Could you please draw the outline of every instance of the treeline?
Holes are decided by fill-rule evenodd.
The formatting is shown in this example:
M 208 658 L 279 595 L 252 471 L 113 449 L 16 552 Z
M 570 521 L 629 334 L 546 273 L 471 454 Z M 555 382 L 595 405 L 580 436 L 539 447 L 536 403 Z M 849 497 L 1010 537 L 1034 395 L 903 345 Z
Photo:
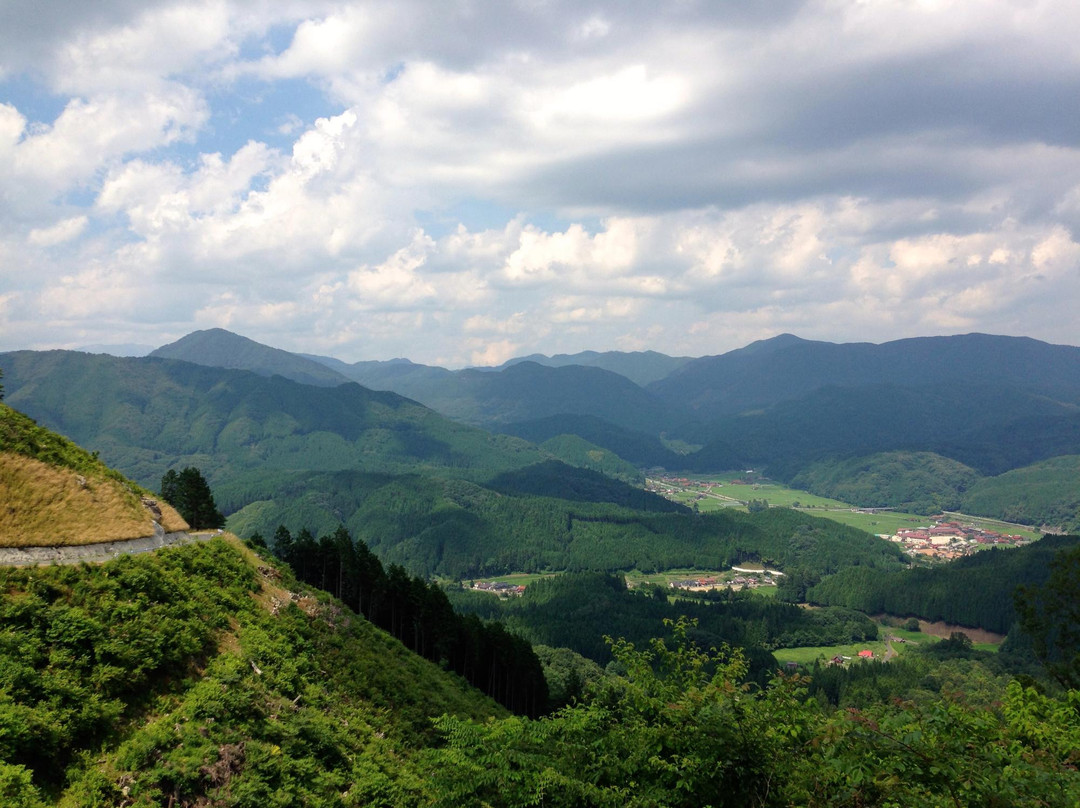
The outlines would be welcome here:
M 877 626 L 863 614 L 840 608 L 807 610 L 748 592 L 720 590 L 708 598 L 677 598 L 672 604 L 667 597 L 670 590 L 657 586 L 628 590 L 623 576 L 585 572 L 558 575 L 531 583 L 521 597 L 503 600 L 486 593 L 451 588 L 449 595 L 456 608 L 493 620 L 497 619 L 537 644 L 569 648 L 604 665 L 611 660 L 610 646 L 603 637 L 619 636 L 642 645 L 663 629 L 664 621 L 686 617 L 696 621 L 690 636 L 704 648 L 728 644 L 744 648 L 753 674 L 766 682 L 778 667 L 770 649 L 793 646 L 838 644 L 876 639 Z
M 656 512 L 650 499 L 647 510 L 592 500 L 584 487 L 575 501 L 520 492 L 527 487 L 522 477 L 504 476 L 502 491 L 460 479 L 437 479 L 415 475 L 379 475 L 339 471 L 332 474 L 302 475 L 282 483 L 270 498 L 257 499 L 229 519 L 229 528 L 240 535 L 271 534 L 280 523 L 295 531 L 307 526 L 317 533 L 331 533 L 341 523 L 385 562 L 400 564 L 414 574 L 463 580 L 518 571 L 597 570 L 613 572 L 632 569 L 650 572 L 683 567 L 714 569 L 755 561 L 781 567 L 800 566 L 820 577 L 852 565 L 899 570 L 902 554 L 898 547 L 854 528 L 789 509 L 773 508 L 754 514 L 728 512 L 693 514 L 684 509 Z M 229 485 L 224 485 L 224 501 L 235 500 Z M 532 483 L 539 485 L 553 476 L 547 473 Z
M 844 606 L 873 614 L 882 612 L 899 616 L 914 616 L 931 621 L 942 621 L 1006 634 L 1016 619 L 1012 593 L 1020 584 L 1041 585 L 1047 580 L 1051 563 L 1057 551 L 1075 546 L 1080 540 L 1077 536 L 1047 536 L 1025 547 L 1012 549 L 990 549 L 955 561 L 947 565 L 890 572 L 857 567 L 846 569 L 825 578 L 805 591 L 807 600 L 815 604 Z
M 547 709 L 547 689 L 542 667 L 529 642 L 507 631 L 500 623 L 483 623 L 476 615 L 458 616 L 441 588 L 409 574 L 399 565 L 391 564 L 387 569 L 362 541 L 356 541 L 344 526 L 319 538 L 305 528 L 295 536 L 283 525 L 273 535 L 273 552 L 291 566 L 299 580 L 329 592 L 378 627 L 383 628 L 415 653 L 444 665 L 512 711 L 534 717 Z

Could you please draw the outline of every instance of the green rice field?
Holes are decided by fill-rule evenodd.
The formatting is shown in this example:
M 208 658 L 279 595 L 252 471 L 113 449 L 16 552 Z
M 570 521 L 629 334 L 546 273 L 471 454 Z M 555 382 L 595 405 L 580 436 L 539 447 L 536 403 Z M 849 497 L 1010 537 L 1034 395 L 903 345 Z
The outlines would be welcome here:
M 721 474 L 694 476 L 680 475 L 688 482 L 676 484 L 670 480 L 656 482 L 669 498 L 704 512 L 733 507 L 745 510 L 745 503 L 751 500 L 764 500 L 774 507 L 794 507 L 816 516 L 824 517 L 874 534 L 891 535 L 902 529 L 910 529 L 933 524 L 928 517 L 899 511 L 858 509 L 851 504 L 818 496 L 745 472 L 726 472 Z M 991 519 L 960 514 L 952 514 L 957 520 L 996 532 L 1016 534 L 1032 540 L 1040 538 L 1041 534 L 1035 529 Z

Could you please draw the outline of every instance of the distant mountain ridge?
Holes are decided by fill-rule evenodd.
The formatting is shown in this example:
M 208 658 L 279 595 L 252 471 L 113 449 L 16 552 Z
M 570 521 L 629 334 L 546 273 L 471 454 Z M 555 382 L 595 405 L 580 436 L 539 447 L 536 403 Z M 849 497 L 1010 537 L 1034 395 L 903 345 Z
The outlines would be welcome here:
M 652 382 L 660 380 L 692 360 L 692 357 L 674 357 L 653 351 L 639 351 L 633 352 L 611 351 L 604 352 L 584 351 L 574 354 L 558 354 L 551 356 L 540 354 L 534 354 L 509 360 L 496 369 L 501 370 L 513 365 L 525 362 L 533 362 L 551 367 L 564 367 L 570 365 L 601 368 L 624 376 L 640 386 L 645 386 Z
M 1080 348 L 1049 344 L 1028 338 L 979 334 L 904 339 L 880 344 L 818 342 L 785 333 L 720 355 L 689 359 L 647 352 L 597 352 L 515 359 L 498 368 L 453 370 L 417 364 L 405 359 L 350 364 L 328 357 L 303 356 L 272 348 L 220 329 L 197 332 L 155 352 L 154 362 L 167 355 L 204 366 L 243 368 L 262 377 L 284 377 L 311 387 L 347 386 L 350 378 L 369 388 L 387 390 L 427 406 L 456 422 L 518 436 L 545 446 L 532 460 L 561 452 L 569 462 L 631 479 L 627 466 L 605 452 L 637 466 L 705 472 L 751 467 L 788 482 L 812 464 L 838 462 L 888 452 L 931 453 L 968 466 L 981 475 L 994 475 L 1061 455 L 1080 454 Z M 157 400 L 171 384 L 154 382 L 139 401 L 124 402 L 125 408 L 160 410 Z M 285 421 L 293 422 L 306 404 L 322 403 L 324 395 L 300 390 L 284 395 L 294 409 Z M 72 390 L 66 418 L 103 406 L 112 381 L 96 399 L 81 400 Z M 34 406 L 47 413 L 64 383 L 53 384 L 45 396 L 35 393 Z M 620 367 L 628 374 L 671 372 L 642 386 L 611 368 Z M 399 442 L 399 438 L 361 454 L 365 468 Z M 316 468 L 328 470 L 325 458 L 349 456 L 333 438 L 334 449 L 324 449 Z M 222 416 L 206 414 L 192 427 L 199 436 Z M 220 438 L 230 447 L 246 431 L 235 424 Z M 128 427 L 124 417 L 115 417 L 105 434 Z M 82 389 L 99 389 L 102 382 L 89 373 Z M 279 383 L 260 395 L 283 396 Z M 38 354 L 34 361 L 50 366 L 49 354 Z M 201 453 L 215 448 L 202 440 Z
M 487 474 L 510 470 L 547 458 L 523 441 L 460 424 L 395 393 L 369 390 L 351 382 L 330 388 L 303 385 L 276 375 L 269 378 L 248 371 L 232 370 L 155 357 L 128 359 L 74 352 L 14 352 L 0 355 L 8 402 L 85 446 L 89 446 L 147 487 L 155 487 L 166 469 L 186 464 L 201 466 L 215 476 L 242 471 L 363 469 L 385 471 L 452 468 L 461 473 Z
M 912 338 L 879 344 L 865 343 L 839 344 L 809 341 L 787 334 L 720 355 L 704 357 L 688 362 L 663 379 L 650 384 L 647 389 L 665 401 L 685 405 L 699 413 L 714 417 L 772 405 L 779 401 L 795 399 L 826 387 L 857 387 L 888 384 L 904 387 L 943 384 L 993 383 L 1019 387 L 1072 402 L 1080 402 L 1080 348 L 1048 344 L 1030 338 L 970 334 L 957 336 Z
M 357 362 L 351 365 L 329 357 L 304 356 L 269 347 L 221 329 L 197 332 L 153 352 L 151 356 L 189 361 L 200 365 L 249 370 L 263 376 L 280 375 L 306 385 L 331 386 L 352 381 L 374 390 L 388 390 L 421 403 L 457 421 L 486 427 L 565 414 L 601 417 L 624 428 L 638 431 L 655 432 L 662 428 L 668 407 L 627 377 L 596 364 L 588 366 L 574 364 L 546 365 L 530 361 L 513 362 L 499 369 L 470 368 L 457 371 L 417 364 L 405 359 Z M 664 362 L 662 354 L 640 354 L 652 363 Z M 633 364 L 633 355 L 624 354 L 620 361 L 625 365 Z
M 267 346 L 223 329 L 216 328 L 192 333 L 174 342 L 151 351 L 148 356 L 169 359 L 177 359 L 205 366 L 249 370 L 263 376 L 279 375 L 297 382 L 319 386 L 336 386 L 352 380 L 348 377 L 320 363 L 296 354 Z

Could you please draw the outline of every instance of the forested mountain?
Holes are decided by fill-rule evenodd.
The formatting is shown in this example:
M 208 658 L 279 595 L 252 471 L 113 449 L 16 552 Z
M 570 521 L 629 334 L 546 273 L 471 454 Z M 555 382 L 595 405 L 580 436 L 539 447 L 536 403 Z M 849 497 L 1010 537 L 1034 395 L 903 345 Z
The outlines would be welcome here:
M 450 371 L 400 360 L 385 362 L 359 362 L 351 365 L 326 357 L 308 357 L 269 348 L 226 331 L 217 329 L 193 334 L 152 354 L 208 365 L 252 370 L 265 376 L 275 372 L 298 381 L 315 384 L 334 384 L 350 379 L 374 390 L 389 390 L 414 399 L 453 419 L 476 425 L 504 424 L 568 413 L 597 416 L 624 427 L 654 433 L 662 428 L 667 408 L 623 375 L 604 369 L 602 361 L 588 367 L 575 363 L 546 365 L 531 361 L 517 362 L 500 369 L 470 369 Z M 622 364 L 638 362 L 632 354 Z M 662 355 L 646 358 L 655 365 Z
M 459 423 L 452 423 L 399 397 L 346 385 L 330 390 L 292 384 L 280 378 L 225 376 L 215 368 L 181 371 L 163 360 L 129 360 L 56 353 L 7 355 L 10 397 L 26 411 L 96 449 L 143 484 L 152 486 L 167 467 L 199 465 L 216 481 L 220 472 L 354 469 L 395 473 L 440 470 L 479 481 L 553 457 L 631 482 L 639 478 L 631 466 L 705 472 L 752 467 L 772 477 L 869 506 L 908 507 L 922 511 L 955 506 L 974 480 L 959 464 L 985 478 L 1061 455 L 1080 454 L 1080 349 L 1017 338 L 980 335 L 904 340 L 880 345 L 816 343 L 785 335 L 718 356 L 690 361 L 646 389 L 602 367 L 567 364 L 554 368 L 523 359 L 501 369 L 452 371 L 397 361 L 354 365 L 280 352 L 222 330 L 196 333 L 164 349 L 206 362 L 247 366 L 257 373 L 280 373 L 328 385 L 365 366 L 395 384 L 409 378 L 418 399 Z M 557 362 L 615 360 L 642 359 L 636 354 L 586 354 L 556 358 Z M 1055 486 L 1061 497 L 1038 507 L 1040 513 L 1062 514 L 1073 506 L 1064 488 Z M 526 438 L 542 448 L 462 428 L 463 422 Z M 898 452 L 908 459 L 875 469 L 883 456 Z
M 361 361 L 349 364 L 335 358 L 312 355 L 302 355 L 307 358 L 319 363 L 355 382 L 374 390 L 388 390 L 423 403 L 427 402 L 438 396 L 443 386 L 452 380 L 455 372 L 444 368 L 415 363 L 407 359 Z
M 155 349 L 148 355 L 160 358 L 175 359 L 212 367 L 249 370 L 263 376 L 280 375 L 301 383 L 322 386 L 336 386 L 350 381 L 349 377 L 335 371 L 320 363 L 296 354 L 267 346 L 223 329 L 211 329 L 191 333 L 175 342 Z
M 1048 457 L 1080 452 L 1080 413 L 1074 403 L 1053 400 L 1025 390 L 986 383 L 964 387 L 902 387 L 891 384 L 825 388 L 757 410 L 727 416 L 687 429 L 690 439 L 705 444 L 698 457 L 691 455 L 686 458 L 687 467 L 706 470 L 706 458 L 714 443 L 747 464 L 767 468 L 769 475 L 786 481 L 810 464 L 826 459 L 856 457 L 895 450 L 932 452 L 968 465 L 983 474 L 995 474 Z
M 819 578 L 851 564 L 886 570 L 902 567 L 898 546 L 835 522 L 782 508 L 754 514 L 734 512 L 694 515 L 667 501 L 578 470 L 570 481 L 542 473 L 536 477 L 516 471 L 484 485 L 460 480 L 338 472 L 265 481 L 267 488 L 241 490 L 227 483 L 218 489 L 223 502 L 250 502 L 229 518 L 228 527 L 241 535 L 271 534 L 280 523 L 294 532 L 307 526 L 318 534 L 343 524 L 386 562 L 401 564 L 415 574 L 438 575 L 457 580 L 516 571 L 581 570 L 660 570 L 683 567 L 721 570 L 741 561 L 758 561 L 801 569 Z
M 562 434 L 575 434 L 636 464 L 703 471 L 746 465 L 765 468 L 774 477 L 789 480 L 811 463 L 834 458 L 846 459 L 894 450 L 934 452 L 990 475 L 1063 454 L 1080 453 L 1080 349 L 1021 338 L 980 335 L 910 339 L 880 344 L 836 344 L 807 341 L 787 334 L 717 356 L 686 360 L 649 353 L 589 352 L 553 357 L 519 358 L 498 369 L 451 371 L 399 360 L 348 364 L 324 357 L 300 357 L 260 346 L 226 332 L 200 332 L 168 348 L 187 346 L 194 361 L 244 366 L 263 373 L 271 366 L 296 378 L 301 371 L 284 363 L 287 355 L 309 370 L 313 362 L 376 389 L 389 389 L 415 399 L 456 420 L 519 435 L 539 443 Z M 660 441 L 661 435 L 701 449 L 689 454 L 674 454 Z M 643 380 L 648 375 L 658 376 L 644 390 L 630 379 Z
M 668 402 L 685 405 L 709 417 L 771 406 L 781 400 L 796 399 L 821 388 L 890 385 L 898 387 L 944 387 L 959 391 L 973 384 L 984 388 L 991 381 L 1003 388 L 1018 388 L 1073 404 L 1080 402 L 1080 347 L 1052 345 L 1028 338 L 971 334 L 958 336 L 905 339 L 880 344 L 862 343 L 836 344 L 803 340 L 787 334 L 717 356 L 705 357 L 687 363 L 667 377 L 648 386 L 649 390 Z
M 487 426 L 506 424 L 564 414 L 596 416 L 626 429 L 654 434 L 663 430 L 670 409 L 649 393 L 623 376 L 597 367 L 547 367 L 531 362 L 523 362 L 499 371 L 468 369 L 457 372 L 445 386 L 424 403 L 449 417 L 469 423 Z
M 691 357 L 673 357 L 653 351 L 638 351 L 632 352 L 610 351 L 603 352 L 585 351 L 574 354 L 558 354 L 551 356 L 536 354 L 515 358 L 504 363 L 499 369 L 524 362 L 531 362 L 552 367 L 560 367 L 572 365 L 602 368 L 626 377 L 642 387 L 664 378 L 677 369 L 691 360 Z
M 472 616 L 455 616 L 442 590 L 394 565 L 386 567 L 340 525 L 324 535 L 281 527 L 267 537 L 292 570 L 229 537 L 92 566 L 0 570 L 0 799 L 17 808 L 298 805 L 456 806 L 464 805 L 693 806 L 722 801 L 739 805 L 1070 805 L 1080 797 L 1075 754 L 1080 745 L 1077 691 L 1003 681 L 976 661 L 961 668 L 927 663 L 917 668 L 919 693 L 911 703 L 889 698 L 892 678 L 877 675 L 877 664 L 812 680 L 777 675 L 768 649 L 808 641 L 863 641 L 877 630 L 863 615 L 837 608 L 806 610 L 751 594 L 719 593 L 711 601 L 669 603 L 665 590 L 628 592 L 621 577 L 586 571 L 534 584 L 517 602 L 471 601 L 535 638 L 575 647 L 611 663 L 562 710 L 544 718 L 511 717 L 464 682 L 471 681 L 517 712 L 536 716 L 547 685 L 528 640 Z M 309 472 L 282 465 L 254 476 L 228 472 L 236 498 L 265 485 L 335 516 L 353 506 L 355 522 L 419 565 L 520 547 L 540 560 L 579 559 L 583 569 L 755 559 L 782 565 L 821 590 L 837 581 L 916 591 L 895 546 L 849 528 L 782 508 L 751 514 L 696 515 L 596 473 L 541 464 L 486 467 L 484 484 L 459 478 L 352 471 Z M 272 395 L 274 407 L 298 394 L 317 404 L 306 426 L 335 424 L 353 404 L 371 419 L 354 427 L 358 446 L 379 445 L 368 430 L 397 409 L 424 409 L 397 397 L 321 398 L 336 391 L 163 360 L 148 360 L 70 378 L 83 393 L 93 385 L 120 413 L 104 417 L 93 403 L 71 408 L 75 422 L 161 436 L 145 422 L 172 413 L 134 405 L 133 388 L 244 404 L 254 425 L 263 423 L 253 398 Z M 977 612 L 1020 580 L 1037 585 L 1024 600 L 1048 628 L 1035 647 L 1051 644 L 1057 671 L 1073 670 L 1077 540 L 1048 538 L 1024 550 L 985 554 L 955 565 L 954 578 L 928 581 L 929 604 L 948 598 Z M 99 460 L 20 416 L 0 418 L 3 450 L 59 469 L 97 472 Z M 211 434 L 212 410 L 180 425 L 200 435 Z M 844 676 L 851 681 L 841 711 L 826 690 Z M 62 391 L 33 379 L 45 402 L 64 402 Z M 1072 546 L 1051 565 L 1034 556 Z M 943 695 L 955 682 L 972 700 Z M 600 646 L 600 629 L 623 636 Z M 491 546 L 468 544 L 487 529 Z
M 976 471 L 962 464 L 929 452 L 888 452 L 865 457 L 820 462 L 803 469 L 791 480 L 794 486 L 812 493 L 865 507 L 889 507 L 920 514 L 935 514 L 945 510 L 958 510 L 967 491 L 980 479 Z
M 267 378 L 246 371 L 228 370 L 157 358 L 126 359 L 73 352 L 15 352 L 0 356 L 9 402 L 46 425 L 99 452 L 104 459 L 148 487 L 155 487 L 166 469 L 189 465 L 201 467 L 213 482 L 248 470 L 264 474 L 275 471 L 361 469 L 395 472 L 450 469 L 461 475 L 482 477 L 541 461 L 545 456 L 526 442 L 456 423 L 412 401 L 392 393 L 371 391 L 351 383 L 332 388 L 303 385 L 279 376 Z
M 658 436 L 637 432 L 616 425 L 598 416 L 562 414 L 534 420 L 521 421 L 492 427 L 498 431 L 515 435 L 539 444 L 562 435 L 576 435 L 596 445 L 609 450 L 640 467 L 657 466 L 674 469 L 685 467 L 686 459 L 665 446 Z M 730 467 L 717 465 L 713 470 Z

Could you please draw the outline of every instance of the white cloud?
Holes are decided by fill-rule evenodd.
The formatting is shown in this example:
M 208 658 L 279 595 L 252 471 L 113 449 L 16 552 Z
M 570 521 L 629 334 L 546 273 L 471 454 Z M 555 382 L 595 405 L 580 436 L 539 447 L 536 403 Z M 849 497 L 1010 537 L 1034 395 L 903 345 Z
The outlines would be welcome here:
M 114 92 L 133 93 L 197 66 L 212 64 L 235 53 L 235 44 L 230 41 L 229 7 L 225 2 L 184 3 L 149 9 L 126 24 L 109 28 L 79 32 L 56 49 L 53 63 L 49 66 L 54 90 L 59 93 L 80 96 L 92 96 Z
M 71 240 L 79 236 L 86 228 L 89 219 L 85 216 L 76 216 L 61 221 L 50 227 L 31 229 L 28 238 L 29 243 L 36 246 L 54 246 Z
M 12 169 L 15 175 L 55 193 L 74 187 L 90 178 L 102 167 L 114 159 L 192 138 L 195 130 L 205 122 L 208 112 L 201 97 L 181 85 L 165 85 L 159 92 L 141 93 L 129 96 L 102 96 L 90 100 L 72 99 L 52 125 L 33 128 L 14 148 Z
M 1019 6 L 1006 0 L 919 3 L 816 0 L 771 6 L 532 3 L 429 3 L 416 0 L 230 0 L 64 3 L 48 16 L 26 0 L 13 0 L 0 15 L 0 77 L 19 79 L 0 86 L 0 293 L 0 331 L 37 345 L 74 342 L 74 332 L 104 344 L 144 328 L 140 317 L 172 318 L 170 337 L 192 325 L 229 325 L 302 350 L 307 343 L 365 355 L 500 361 L 507 352 L 636 346 L 685 353 L 716 352 L 784 329 L 819 338 L 886 338 L 955 329 L 1008 330 L 1080 343 L 1069 303 L 1080 295 L 1080 149 L 1069 104 L 1080 78 L 1080 55 L 1073 41 L 1080 8 L 1060 0 Z M 136 288 L 140 300 L 168 301 L 175 313 L 132 303 Z M 103 320 L 103 306 L 139 313 Z
M 473 350 L 470 355 L 470 364 L 476 366 L 497 366 L 520 354 L 522 344 L 506 340 L 501 340 L 496 342 L 487 343 L 481 349 Z

